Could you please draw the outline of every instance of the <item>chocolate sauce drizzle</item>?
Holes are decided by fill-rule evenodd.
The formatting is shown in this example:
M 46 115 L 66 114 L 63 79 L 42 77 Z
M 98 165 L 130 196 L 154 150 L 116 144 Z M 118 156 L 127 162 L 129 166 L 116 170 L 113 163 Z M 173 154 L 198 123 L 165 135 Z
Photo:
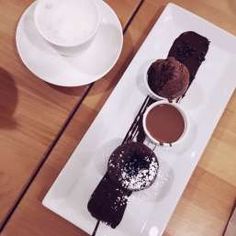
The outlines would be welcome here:
M 98 220 L 95 227 L 93 232 L 91 236 L 95 236 L 97 232 L 100 222 L 100 220 Z
M 99 225 L 100 221 L 104 222 L 114 228 L 120 223 L 122 219 L 127 205 L 128 198 L 133 192 L 119 186 L 111 181 L 108 174 L 107 172 L 93 193 L 88 203 L 88 209 L 92 216 L 98 219 L 97 223 L 92 236 L 95 236 Z M 209 44 L 209 40 L 206 38 L 194 32 L 190 31 L 181 34 L 174 42 L 168 54 L 168 57 L 172 56 L 182 63 L 188 68 L 190 75 L 190 85 L 194 79 L 197 72 L 201 64 L 205 60 L 205 56 L 208 50 Z M 123 140 L 122 144 L 134 141 L 142 143 L 145 141 L 146 137 L 143 127 L 142 122 L 143 115 L 148 107 L 156 101 L 149 96 L 147 96 L 144 101 L 140 109 Z M 176 101 L 178 102 L 182 99 L 180 98 Z
M 135 140 L 136 137 L 136 141 L 139 142 L 143 143 L 146 137 L 142 124 L 142 119 L 145 112 L 148 107 L 149 106 L 156 101 L 149 96 L 147 96 L 144 101 L 130 128 L 127 133 L 122 143 L 123 144 L 127 143 L 127 142 Z

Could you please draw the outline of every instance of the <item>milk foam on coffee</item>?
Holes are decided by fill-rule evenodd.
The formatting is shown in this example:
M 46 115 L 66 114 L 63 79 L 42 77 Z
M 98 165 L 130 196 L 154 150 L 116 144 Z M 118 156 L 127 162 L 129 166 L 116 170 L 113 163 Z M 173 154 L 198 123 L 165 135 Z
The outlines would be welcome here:
M 87 39 L 94 31 L 96 27 L 98 19 L 98 15 L 96 7 L 92 0 L 39 0 L 38 8 L 36 11 L 36 19 L 37 25 L 43 35 L 50 41 L 56 44 L 63 45 L 74 46 L 78 43 L 81 43 Z

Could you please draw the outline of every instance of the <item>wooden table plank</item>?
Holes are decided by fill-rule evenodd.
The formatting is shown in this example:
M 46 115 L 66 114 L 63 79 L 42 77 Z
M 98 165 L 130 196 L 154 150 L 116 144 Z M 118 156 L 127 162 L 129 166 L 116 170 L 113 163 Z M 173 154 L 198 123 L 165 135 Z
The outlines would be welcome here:
M 146 0 L 136 15 L 125 36 L 125 46 L 120 60 L 124 63 L 123 67 L 118 63 L 119 66 L 114 69 L 111 77 L 98 82 L 93 87 L 74 116 L 57 145 L 22 200 L 3 232 L 4 236 L 22 235 L 26 236 L 31 235 L 41 236 L 42 235 L 86 235 L 77 228 L 43 207 L 42 208 L 41 201 L 45 195 L 69 157 L 73 150 L 79 142 L 98 112 L 113 89 L 122 73 L 147 34 L 151 27 L 158 17 L 168 1 L 158 0 Z M 236 139 L 236 129 L 235 125 L 236 115 L 236 94 L 234 94 L 208 146 L 198 167 L 194 173 L 182 198 L 165 232 L 165 236 L 187 235 L 208 236 L 214 236 L 221 235 L 234 202 L 236 194 L 235 180 L 236 174 L 233 170 L 236 163 L 234 152 L 234 146 Z M 201 0 L 197 1 L 181 0 L 175 0 L 174 2 L 192 11 L 231 32 L 236 34 L 236 27 L 234 23 L 236 19 L 236 8 L 233 0 L 225 1 L 216 4 L 215 0 Z M 214 163 L 216 153 L 217 155 L 217 163 Z M 223 165 L 222 170 L 218 165 Z M 224 156 L 228 157 L 227 162 Z
M 225 227 L 235 200 L 236 192 L 236 188 L 223 180 L 199 167 L 198 167 L 194 173 L 172 217 L 165 232 L 164 236 L 190 236 L 222 236 Z
M 236 159 L 236 132 L 235 134 L 236 126 L 236 95 L 231 100 L 221 120 L 218 125 L 218 127 L 212 139 L 208 149 L 205 152 L 199 164 L 203 168 L 209 172 L 219 177 L 235 187 L 236 187 L 236 165 L 235 167 Z M 221 154 L 224 153 L 224 155 Z
M 0 0 L 0 14 L 1 18 L 0 23 L 0 148 L 1 152 L 0 163 L 0 228 L 11 211 L 33 175 L 46 157 L 48 152 L 60 133 L 61 130 L 73 111 L 76 109 L 79 103 L 89 86 L 73 88 L 62 88 L 50 85 L 39 80 L 30 72 L 25 67 L 18 56 L 16 51 L 15 40 L 15 31 L 18 20 L 26 7 L 31 4 L 32 0 L 18 0 L 4 1 Z M 142 0 L 124 0 L 121 5 L 117 0 L 109 0 L 108 2 L 114 9 L 121 20 L 124 29 Z

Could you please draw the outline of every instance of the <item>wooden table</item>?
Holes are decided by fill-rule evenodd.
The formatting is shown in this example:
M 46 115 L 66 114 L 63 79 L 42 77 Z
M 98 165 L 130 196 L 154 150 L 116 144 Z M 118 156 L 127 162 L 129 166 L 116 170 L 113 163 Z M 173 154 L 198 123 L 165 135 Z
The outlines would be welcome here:
M 16 53 L 14 38 L 17 21 L 25 8 L 30 4 L 31 0 L 14 0 L 6 1 L 0 0 L 0 95 L 0 146 L 1 150 L 0 167 L 0 226 L 2 235 L 13 236 L 29 236 L 55 235 L 59 236 L 88 235 L 77 228 L 43 207 L 41 201 L 84 134 L 121 77 L 129 63 L 162 11 L 168 1 L 160 0 L 109 0 L 108 2 L 114 9 L 120 18 L 124 29 L 124 47 L 119 61 L 110 73 L 103 79 L 90 86 L 70 89 L 61 88 L 49 85 L 37 79 L 24 67 Z M 236 94 L 234 94 L 205 151 L 203 156 L 187 187 L 165 232 L 166 236 L 186 235 L 207 236 L 213 236 L 222 235 L 236 197 L 236 147 Z M 236 0 L 225 1 L 205 0 L 175 0 L 174 2 L 209 20 L 236 35 Z

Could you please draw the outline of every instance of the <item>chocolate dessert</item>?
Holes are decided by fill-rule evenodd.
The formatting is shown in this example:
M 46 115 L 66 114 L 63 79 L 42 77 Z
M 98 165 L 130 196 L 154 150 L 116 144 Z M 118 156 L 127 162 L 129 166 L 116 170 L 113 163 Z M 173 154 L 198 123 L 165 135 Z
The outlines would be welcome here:
M 114 228 L 119 224 L 122 219 L 127 204 L 128 198 L 132 192 L 142 190 L 151 186 L 155 180 L 158 172 L 159 164 L 155 153 L 149 148 L 141 143 L 132 142 L 120 145 L 111 155 L 108 162 L 108 168 L 107 172 L 93 193 L 88 203 L 88 209 L 92 216 L 98 220 L 104 222 Z
M 127 204 L 128 198 L 131 195 L 132 191 L 123 188 L 118 184 L 114 183 L 109 176 L 107 172 L 96 188 L 89 200 L 87 207 L 92 216 L 98 220 L 107 224 L 114 228 L 121 222 Z
M 188 69 L 190 76 L 190 85 L 193 80 L 201 64 L 205 59 L 209 46 L 209 41 L 207 38 L 200 35 L 192 31 L 182 33 L 178 38 L 176 38 L 169 52 L 168 57 L 173 57 L 177 60 L 185 65 Z
M 121 222 L 128 202 L 128 199 L 132 192 L 144 189 L 150 186 L 155 180 L 159 165 L 155 157 L 155 153 L 143 144 L 146 137 L 142 124 L 143 115 L 148 106 L 155 102 L 150 96 L 147 96 L 123 140 L 122 145 L 117 148 L 112 154 L 109 160 L 107 172 L 98 185 L 92 195 L 88 203 L 88 209 L 92 216 L 99 220 L 92 235 L 95 235 L 100 222 L 104 222 L 114 228 Z M 180 94 L 176 90 L 181 90 L 181 96 L 186 92 L 187 74 L 189 74 L 189 82 L 187 86 L 188 88 L 195 77 L 199 67 L 204 60 L 209 47 L 209 43 L 208 39 L 194 32 L 189 31 L 182 34 L 175 40 L 169 52 L 167 60 L 158 60 L 156 64 L 148 72 L 150 77 L 156 77 L 155 70 L 162 77 L 163 70 L 162 66 L 169 63 L 173 68 L 170 70 L 168 65 L 165 74 L 171 80 L 162 79 L 160 84 L 150 83 L 155 90 L 162 91 L 160 95 L 172 98 Z M 167 141 L 171 141 L 173 137 L 168 137 Z M 179 135 L 183 129 L 179 128 Z M 150 175 L 150 180 L 146 177 Z M 137 142 L 135 145 L 133 141 Z M 187 73 L 185 68 L 187 68 Z M 184 79 L 179 79 L 184 77 Z
M 161 104 L 152 108 L 148 113 L 146 117 L 146 127 L 150 134 L 155 140 L 159 141 L 160 144 L 167 143 L 171 144 L 175 142 L 180 138 L 183 133 L 185 129 L 185 122 L 183 117 L 179 110 L 172 105 L 170 104 Z
M 156 94 L 167 99 L 172 100 L 176 98 L 181 97 L 185 92 L 189 84 L 189 73 L 187 67 L 183 64 L 181 63 L 173 57 L 170 57 L 166 59 L 159 59 L 154 62 L 150 67 L 148 71 L 148 83 L 152 91 Z
M 158 162 L 156 156 L 152 150 L 146 146 L 140 143 L 134 142 L 125 144 L 118 147 L 112 154 L 109 160 L 108 165 L 108 174 L 113 182 L 120 185 L 124 188 L 133 191 L 137 191 L 142 190 L 149 187 L 154 181 L 157 175 L 158 166 Z

